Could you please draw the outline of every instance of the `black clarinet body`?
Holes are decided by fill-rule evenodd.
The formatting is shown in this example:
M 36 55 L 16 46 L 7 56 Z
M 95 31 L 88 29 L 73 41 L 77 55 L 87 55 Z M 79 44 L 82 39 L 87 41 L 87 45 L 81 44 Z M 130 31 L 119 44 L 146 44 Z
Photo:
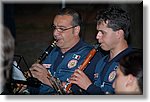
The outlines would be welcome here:
M 37 87 L 35 88 L 41 87 L 39 86 L 43 83 L 36 78 L 34 77 L 33 76 L 30 70 L 27 71 L 23 73 L 26 79 L 26 81 L 18 80 L 12 80 L 12 84 L 13 90 L 12 88 L 13 92 L 12 90 L 13 94 L 15 94 L 25 94 L 21 92 L 21 93 L 20 92 L 20 90 L 21 90 L 23 86 L 19 86 L 16 84 L 21 84 L 30 86 L 31 87 Z M 42 63 L 48 55 L 53 49 L 56 45 L 56 41 L 55 41 L 50 45 L 49 45 L 46 49 L 36 61 L 36 63 L 42 64 Z
M 54 89 L 56 90 L 57 94 L 61 95 L 65 93 L 64 92 L 62 88 L 61 87 L 61 80 L 60 82 L 59 78 L 56 78 L 53 76 L 52 75 L 49 71 L 50 76 L 49 74 L 50 78 L 49 79 Z M 56 41 L 55 41 L 50 45 L 49 45 L 45 51 L 43 53 L 37 60 L 37 63 L 42 64 L 42 63 L 48 55 L 53 49 L 55 46 L 56 48 Z M 35 78 L 34 79 L 35 81 Z M 37 79 L 37 81 L 38 81 L 38 80 Z
M 36 63 L 42 64 L 42 63 L 46 58 L 48 55 L 53 49 L 56 45 L 56 41 L 55 41 L 50 45 L 46 48 L 46 49 L 37 60 Z M 36 78 L 34 78 L 30 70 L 29 71 L 28 73 L 30 74 L 30 77 L 27 78 L 28 85 L 34 87 L 38 87 L 43 83 L 41 82 Z
M 45 59 L 48 55 L 53 49 L 55 46 L 56 48 L 56 42 L 55 40 L 52 44 L 47 47 L 47 48 L 38 59 L 37 62 L 37 63 L 42 64 L 43 60 L 45 60 Z

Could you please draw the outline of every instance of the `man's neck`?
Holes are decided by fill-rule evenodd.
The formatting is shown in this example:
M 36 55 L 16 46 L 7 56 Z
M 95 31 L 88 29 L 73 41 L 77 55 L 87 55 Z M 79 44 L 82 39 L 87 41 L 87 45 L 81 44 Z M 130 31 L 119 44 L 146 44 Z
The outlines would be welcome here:
M 126 41 L 124 42 L 121 44 L 120 44 L 115 48 L 111 50 L 110 51 L 110 57 L 109 62 L 111 60 L 116 56 L 127 48 L 128 48 L 128 45 Z

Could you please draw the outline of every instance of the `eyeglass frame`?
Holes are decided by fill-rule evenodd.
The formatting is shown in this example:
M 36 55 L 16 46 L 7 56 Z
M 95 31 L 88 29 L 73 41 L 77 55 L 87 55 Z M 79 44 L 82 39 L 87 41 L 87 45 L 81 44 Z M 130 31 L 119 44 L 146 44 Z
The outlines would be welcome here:
M 61 33 L 72 28 L 74 28 L 78 26 L 80 25 L 78 25 L 72 26 L 68 28 L 59 28 L 61 27 L 57 28 L 56 27 L 54 24 L 52 26 L 53 30 L 56 30 Z

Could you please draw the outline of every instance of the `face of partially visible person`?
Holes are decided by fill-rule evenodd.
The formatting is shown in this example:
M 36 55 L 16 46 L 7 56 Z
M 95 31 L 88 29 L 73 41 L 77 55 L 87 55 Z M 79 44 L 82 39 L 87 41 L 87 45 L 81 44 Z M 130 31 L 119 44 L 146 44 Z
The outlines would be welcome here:
M 115 93 L 118 94 L 124 94 L 122 93 L 126 92 L 126 88 L 127 76 L 125 76 L 121 71 L 119 67 L 117 70 L 117 75 L 115 80 L 113 84 L 113 88 L 115 89 Z
M 115 81 L 113 83 L 113 87 L 115 90 L 115 94 L 140 94 L 140 92 L 136 77 L 135 78 L 132 74 L 124 75 L 123 73 L 120 69 L 122 66 L 119 65 L 119 68 L 117 70 L 117 75 Z
M 112 28 L 108 28 L 107 25 L 108 21 L 105 23 L 103 20 L 101 23 L 97 23 L 97 28 L 98 32 L 96 38 L 101 45 L 100 45 L 102 49 L 106 51 L 111 50 L 114 48 L 116 47 L 114 46 L 116 46 L 118 42 L 117 37 L 116 35 L 117 31 L 113 31 Z
M 77 26 L 74 27 L 72 24 L 73 17 L 69 15 L 57 15 L 54 19 L 54 25 L 55 27 L 53 35 L 56 40 L 57 40 L 56 45 L 62 49 L 68 49 L 72 47 L 74 43 L 75 39 L 78 35 L 80 30 L 77 28 L 80 26 L 75 27 Z M 67 29 L 68 30 L 63 30 L 63 29 Z

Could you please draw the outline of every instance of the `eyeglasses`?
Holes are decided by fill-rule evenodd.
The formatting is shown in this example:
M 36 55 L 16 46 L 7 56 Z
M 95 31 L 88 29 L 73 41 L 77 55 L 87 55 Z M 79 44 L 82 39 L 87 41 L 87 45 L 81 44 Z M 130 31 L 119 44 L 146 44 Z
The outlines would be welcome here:
M 52 25 L 53 30 L 56 30 L 61 33 L 65 31 L 75 27 L 78 26 L 78 25 L 67 28 L 57 27 L 54 25 Z

